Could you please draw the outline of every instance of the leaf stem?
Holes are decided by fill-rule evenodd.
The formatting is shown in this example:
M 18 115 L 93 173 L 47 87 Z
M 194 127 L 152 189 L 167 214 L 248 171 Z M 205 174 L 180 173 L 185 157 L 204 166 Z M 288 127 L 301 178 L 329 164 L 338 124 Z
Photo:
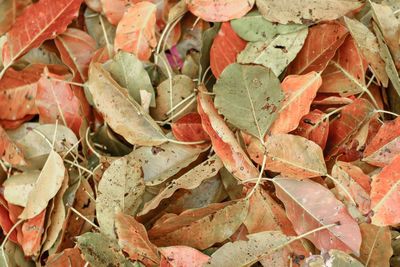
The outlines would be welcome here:
M 393 112 L 388 111 L 384 110 L 377 109 L 373 112 L 377 113 L 381 113 L 388 114 L 392 115 L 396 117 L 399 117 L 400 115 Z
M 168 123 L 180 115 L 196 101 L 196 98 L 194 98 L 190 101 L 184 106 L 178 111 L 166 120 L 162 122 L 161 121 L 161 125 L 164 125 Z
M 173 143 L 183 145 L 197 145 L 207 143 L 207 141 L 206 140 L 198 141 L 188 142 L 180 141 L 173 139 L 167 139 L 167 141 Z
M 96 229 L 100 231 L 100 227 L 95 224 L 87 218 L 77 210 L 68 204 L 67 203 L 67 207 L 68 207 L 76 214 L 80 217 L 87 222 Z
M 249 199 L 255 192 L 255 191 L 258 187 L 261 182 L 262 178 L 262 175 L 264 171 L 267 158 L 267 156 L 264 152 L 263 159 L 261 169 L 259 173 L 259 176 L 256 182 L 256 183 L 250 192 L 246 197 L 246 199 Z
M 348 197 L 352 203 L 352 204 L 357 205 L 349 191 L 348 191 L 346 187 L 344 187 L 342 183 L 332 176 L 327 173 L 324 175 L 335 182 L 335 184 L 336 184 L 343 190 Z

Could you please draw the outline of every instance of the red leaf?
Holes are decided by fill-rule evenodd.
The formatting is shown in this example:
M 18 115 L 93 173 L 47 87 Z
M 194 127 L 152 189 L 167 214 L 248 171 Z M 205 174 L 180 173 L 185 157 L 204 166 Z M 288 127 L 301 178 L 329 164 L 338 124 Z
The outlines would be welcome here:
M 274 179 L 277 197 L 285 204 L 286 212 L 296 231 L 299 235 L 315 229 L 322 225 L 337 224 L 337 226 L 333 226 L 327 229 L 316 232 L 307 236 L 306 237 L 320 250 L 338 249 L 358 255 L 361 243 L 361 234 L 358 224 L 351 216 L 348 212 L 345 205 L 334 197 L 330 190 L 319 184 L 308 180 L 296 180 L 288 178 Z
M 373 212 L 372 223 L 379 226 L 396 225 L 400 223 L 400 155 L 397 155 L 390 164 L 383 168 L 381 172 L 373 179 L 371 186 L 371 205 Z
M 2 206 L 4 202 L 6 205 L 6 200 L 2 197 L 4 196 L 0 196 L 1 201 L 2 203 L 0 203 L 0 225 L 5 236 L 7 234 L 14 224 L 10 219 L 9 217 L 9 213 L 6 207 Z M 15 243 L 17 243 L 17 232 L 15 229 L 10 235 L 9 239 Z
M 24 158 L 23 152 L 19 149 L 17 145 L 10 140 L 3 128 L 0 127 L 0 153 L 1 159 L 13 165 L 24 165 L 26 164 Z
M 236 177 L 242 180 L 254 178 L 258 176 L 258 171 L 236 140 L 235 136 L 226 124 L 223 118 L 218 113 L 210 96 L 202 92 L 206 90 L 200 87 L 200 91 L 197 98 L 198 102 L 198 111 L 201 117 L 203 128 L 211 138 L 213 149 L 223 162 L 227 170 L 233 174 Z
M 334 56 L 337 50 L 343 43 L 348 33 L 347 29 L 338 22 L 334 21 L 319 24 L 309 29 L 309 32 L 303 47 L 289 66 L 287 72 L 290 74 L 304 74 L 313 71 L 319 72 L 323 71 Z
M 121 50 L 134 53 L 140 60 L 147 60 L 151 57 L 152 50 L 157 44 L 155 35 L 156 17 L 156 6 L 150 2 L 145 1 L 136 4 L 128 8 L 117 27 L 114 46 L 116 51 Z
M 298 128 L 291 133 L 297 135 L 298 135 L 306 138 L 316 143 L 323 149 L 325 148 L 328 137 L 329 131 L 329 119 L 324 117 L 326 114 L 317 109 L 312 111 L 306 115 L 301 118 Z
M 396 155 L 400 154 L 400 117 L 399 117 L 392 121 L 386 122 L 384 124 L 373 138 L 364 151 L 364 160 L 371 164 L 376 166 L 383 167 L 390 163 Z
M 297 128 L 302 117 L 308 113 L 312 102 L 315 97 L 318 90 L 322 83 L 321 76 L 315 72 L 311 72 L 304 75 L 288 75 L 281 84 L 285 97 L 280 108 L 278 117 L 273 124 L 270 130 L 272 134 L 287 133 Z
M 206 21 L 215 22 L 220 22 L 227 21 L 244 16 L 245 14 L 251 10 L 256 0 L 220 0 L 216 1 L 212 0 L 186 0 L 188 7 L 189 11 L 193 13 L 196 16 Z
M 7 34 L 7 46 L 3 47 L 7 51 L 2 51 L 8 56 L 2 60 L 6 70 L 17 59 L 33 48 L 40 46 L 45 40 L 55 38 L 60 33 L 64 32 L 73 19 L 77 16 L 82 0 L 42 0 L 37 3 L 33 4 L 25 9 L 23 13 L 16 19 L 15 23 L 11 29 Z
M 122 18 L 124 14 L 126 1 L 124 0 L 101 0 L 102 8 L 102 10 L 107 19 L 111 24 L 116 25 L 117 25 Z
M 47 261 L 46 262 L 46 266 L 49 267 L 84 267 L 86 262 L 85 262 L 81 256 L 79 249 L 76 247 L 74 248 L 69 248 L 62 251 L 61 253 L 57 254 L 50 255 Z
M 78 98 L 74 94 L 69 84 L 59 80 L 61 80 L 65 77 L 50 73 L 45 73 L 39 81 L 36 99 L 36 105 L 38 109 L 40 117 L 40 121 L 43 123 L 53 123 L 57 120 L 73 130 L 78 136 L 80 126 L 82 122 L 82 118 L 80 112 L 80 103 Z
M 74 81 L 81 83 L 87 80 L 89 64 L 92 58 L 93 53 L 96 51 L 96 41 L 89 35 L 87 33 L 77 29 L 69 28 L 64 33 L 60 35 L 55 39 L 55 43 L 60 53 L 62 61 L 71 69 L 74 74 Z
M 199 114 L 193 112 L 186 115 L 176 121 L 172 125 L 172 131 L 176 139 L 180 141 L 189 142 L 199 141 L 206 140 L 210 140 L 210 138 L 203 128 L 201 118 Z
M 35 116 L 33 115 L 27 115 L 21 119 L 17 120 L 0 120 L 0 126 L 1 126 L 5 129 L 15 129 L 17 128 L 24 123 L 24 122 L 29 121 Z
M 221 27 L 217 35 L 214 40 L 210 50 L 210 63 L 211 69 L 215 77 L 218 78 L 225 68 L 232 63 L 236 62 L 236 58 L 239 53 L 246 47 L 247 42 L 240 38 L 234 31 L 231 26 L 229 22 L 224 22 Z
M 194 267 L 201 267 L 205 265 L 208 261 L 210 257 L 193 248 L 185 246 L 172 246 L 168 247 L 160 248 L 160 252 L 163 256 L 162 260 L 160 264 L 161 267 L 185 267 L 189 266 Z
M 26 256 L 31 256 L 36 255 L 39 253 L 41 246 L 41 238 L 44 231 L 45 224 L 44 226 L 46 211 L 44 209 L 41 213 L 30 219 L 25 222 L 22 226 L 22 233 L 23 237 L 21 245 Z
M 328 140 L 325 150 L 327 157 L 329 158 L 337 154 L 340 148 L 352 138 L 357 132 L 361 125 L 370 119 L 373 113 L 374 109 L 371 103 L 364 99 L 357 99 L 351 104 L 346 106 L 341 110 L 339 118 L 333 121 L 330 125 Z
M 323 83 L 319 91 L 327 93 L 339 93 L 342 95 L 353 95 L 362 92 L 362 86 L 365 86 L 365 73 L 368 67 L 368 64 L 362 55 L 358 51 L 357 46 L 354 40 L 351 36 L 348 36 L 343 44 L 338 50 L 335 56 L 322 74 Z

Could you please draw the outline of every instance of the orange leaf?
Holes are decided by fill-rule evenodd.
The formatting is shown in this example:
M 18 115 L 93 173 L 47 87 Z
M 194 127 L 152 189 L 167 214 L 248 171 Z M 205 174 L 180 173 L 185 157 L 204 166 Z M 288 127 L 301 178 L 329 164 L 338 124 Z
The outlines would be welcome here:
M 177 140 L 187 142 L 210 140 L 210 138 L 203 128 L 202 129 L 201 118 L 199 114 L 193 112 L 186 115 L 176 121 L 171 125 L 173 134 Z
M 254 178 L 258 176 L 258 171 L 241 147 L 232 132 L 226 124 L 224 120 L 218 113 L 210 96 L 204 93 L 205 89 L 200 87 L 200 91 L 197 98 L 198 102 L 198 111 L 202 120 L 203 129 L 207 132 L 211 139 L 214 150 L 219 157 L 223 161 L 225 168 L 236 177 L 242 180 Z
M 44 225 L 46 214 L 46 210 L 44 210 L 34 217 L 26 221 L 22 226 L 22 234 L 23 236 L 21 245 L 26 256 L 31 256 L 36 255 L 39 253 L 41 246 L 41 241 L 44 230 L 45 225 Z
M 0 200 L 1 198 L 0 205 L 0 227 L 1 227 L 4 234 L 5 235 L 8 233 L 13 226 L 14 224 L 11 220 L 9 216 L 8 208 L 3 205 L 7 205 L 7 203 L 5 199 L 4 199 L 2 195 L 0 195 Z M 19 242 L 17 240 L 17 232 L 15 229 L 10 235 L 9 239 L 13 242 L 15 243 Z
M 1 159 L 13 165 L 24 165 L 26 164 L 22 150 L 20 150 L 18 146 L 11 140 L 10 139 L 5 131 L 1 126 L 0 129 L 0 155 Z
M 121 50 L 134 53 L 140 60 L 147 60 L 151 57 L 152 50 L 157 44 L 155 35 L 156 17 L 156 6 L 150 2 L 145 1 L 136 4 L 128 8 L 117 27 L 114 45 L 116 51 Z
M 42 0 L 26 8 L 22 14 L 16 19 L 15 23 L 11 29 L 7 34 L 7 44 L 3 49 L 3 54 L 7 56 L 3 58 L 3 63 L 5 67 L 3 71 L 13 64 L 14 61 L 26 53 L 31 49 L 40 46 L 45 40 L 55 38 L 60 33 L 64 32 L 73 19 L 77 16 L 82 0 Z
M 248 12 L 251 10 L 255 2 L 255 0 L 199 0 L 186 0 L 188 7 L 189 11 L 193 13 L 196 16 L 206 21 L 215 22 L 220 22 L 227 21 L 244 16 Z
M 400 223 L 400 155 L 397 155 L 390 164 L 383 168 L 379 174 L 373 179 L 371 186 L 371 205 L 373 212 L 372 223 L 379 226 L 396 225 Z
M 111 24 L 116 25 L 117 25 L 122 18 L 124 14 L 126 1 L 124 0 L 101 0 L 102 8 L 102 10 L 107 19 Z
M 272 134 L 287 133 L 297 128 L 302 117 L 308 113 L 312 102 L 322 82 L 321 76 L 315 72 L 311 72 L 304 75 L 288 75 L 281 84 L 285 97 L 285 98 L 278 112 L 279 113 L 278 117 L 273 124 L 270 130 Z
M 229 22 L 224 22 L 221 27 L 217 35 L 214 40 L 210 50 L 210 63 L 211 69 L 215 77 L 218 78 L 225 68 L 232 63 L 236 62 L 236 58 L 239 53 L 246 47 L 247 42 L 240 38 L 234 31 L 231 26 Z
M 210 257 L 193 248 L 185 246 L 171 246 L 169 247 L 160 248 L 160 252 L 163 256 L 160 265 L 162 267 L 185 267 L 189 266 L 194 267 L 201 267 L 205 265 L 208 261 Z
M 337 50 L 343 43 L 348 33 L 347 29 L 338 22 L 334 21 L 332 22 L 321 23 L 309 29 L 309 32 L 303 47 L 289 66 L 287 72 L 290 74 L 304 74 L 313 71 L 319 72 L 323 71 L 334 56 Z
M 324 150 L 328 137 L 329 131 L 329 119 L 324 117 L 326 114 L 317 109 L 316 109 L 301 118 L 298 128 L 291 133 L 293 134 L 301 136 L 306 138 L 314 142 L 319 145 Z
M 46 266 L 49 267 L 84 267 L 86 262 L 83 259 L 78 248 L 76 247 L 74 248 L 69 248 L 62 251 L 61 253 L 57 254 L 50 255 L 47 261 L 46 262 Z

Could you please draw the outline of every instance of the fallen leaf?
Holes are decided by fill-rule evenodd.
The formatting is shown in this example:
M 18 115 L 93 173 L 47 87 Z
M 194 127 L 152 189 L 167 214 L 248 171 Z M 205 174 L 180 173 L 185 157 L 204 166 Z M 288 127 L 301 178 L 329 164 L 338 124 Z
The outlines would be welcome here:
M 45 220 L 46 210 L 40 211 L 40 213 L 24 222 L 22 226 L 22 241 L 21 245 L 24 252 L 25 256 L 37 256 L 40 250 L 41 246 L 42 235 L 44 230 L 44 226 Z
M 173 123 L 172 123 L 171 127 L 175 138 L 180 141 L 186 142 L 205 141 L 211 140 L 207 134 L 202 127 L 200 114 L 194 112 L 193 113 L 189 113 L 179 119 Z
M 101 4 L 101 7 L 104 14 L 107 18 L 110 23 L 114 25 L 117 25 L 118 23 L 122 18 L 124 14 L 126 1 L 124 0 L 100 0 Z
M 256 0 L 220 0 L 216 1 L 204 0 L 185 0 L 187 4 L 188 10 L 198 17 L 206 21 L 215 22 L 222 22 L 241 17 L 251 10 Z
M 40 174 L 40 170 L 35 170 L 29 171 L 23 173 L 10 176 L 2 185 L 4 188 L 4 197 L 7 201 L 9 203 L 23 207 L 25 207 L 28 201 L 28 197 L 30 193 L 34 187 L 37 180 Z
M 197 267 L 201 267 L 205 265 L 208 261 L 210 257 L 193 248 L 185 246 L 172 246 L 168 247 L 165 247 L 158 249 L 163 257 L 161 261 L 161 266 L 167 267 L 171 266 L 172 267 L 182 267 L 186 266 Z
M 13 165 L 25 165 L 26 163 L 24 159 L 24 155 L 22 151 L 9 137 L 4 129 L 0 126 L 0 153 L 1 159 Z
M 51 267 L 67 267 L 71 266 L 78 267 L 84 267 L 85 263 L 85 262 L 82 258 L 80 252 L 78 248 L 71 248 L 63 250 L 61 253 L 50 255 L 46 263 L 46 266 Z
M 277 197 L 284 203 L 289 220 L 291 221 L 297 234 L 303 234 L 318 227 L 331 224 L 336 224 L 336 225 L 309 235 L 306 238 L 310 240 L 320 250 L 338 249 L 358 255 L 361 243 L 361 235 L 359 227 L 356 221 L 351 217 L 343 203 L 336 199 L 332 193 L 328 189 L 317 183 L 309 180 L 304 180 L 300 181 L 288 178 L 274 178 L 274 184 L 276 189 Z
M 152 54 L 152 50 L 157 44 L 155 35 L 156 15 L 156 6 L 150 2 L 144 1 L 136 4 L 128 8 L 118 24 L 116 31 L 115 42 L 114 40 L 115 52 L 120 50 L 133 53 L 141 60 L 148 60 Z
M 1 19 L 0 20 L 0 35 L 2 35 L 8 31 L 15 22 L 17 16 L 21 14 L 25 7 L 31 4 L 31 0 L 5 0 L 7 1 L 2 1 L 0 5 L 0 11 L 3 15 Z

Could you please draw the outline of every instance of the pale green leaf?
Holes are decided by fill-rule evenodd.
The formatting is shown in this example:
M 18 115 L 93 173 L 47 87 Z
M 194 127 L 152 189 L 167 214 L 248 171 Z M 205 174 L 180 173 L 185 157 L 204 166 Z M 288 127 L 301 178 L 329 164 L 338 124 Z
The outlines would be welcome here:
M 230 64 L 224 71 L 217 82 L 214 86 L 214 91 L 216 95 L 215 100 L 215 105 L 219 112 L 226 118 L 228 122 L 258 138 L 262 138 L 275 120 L 277 116 L 277 112 L 283 99 L 283 95 L 278 78 L 274 74 L 271 70 L 260 66 L 251 66 L 236 64 Z
M 260 64 L 271 69 L 278 77 L 288 65 L 296 56 L 303 46 L 309 30 L 306 28 L 296 32 L 278 35 L 271 40 L 248 43 L 246 47 L 238 56 L 237 60 L 239 63 Z
M 107 47 L 109 45 L 114 43 L 116 27 L 109 23 L 105 17 L 100 14 L 93 11 L 89 8 L 87 8 L 84 14 L 85 22 L 86 27 L 88 32 L 96 41 L 99 48 L 103 47 Z
M 36 181 L 40 174 L 40 171 L 36 170 L 28 171 L 19 174 L 13 175 L 6 180 L 3 184 L 4 190 L 4 197 L 7 201 L 9 203 L 20 206 L 25 207 L 28 200 L 29 193 L 31 192 L 35 185 Z

